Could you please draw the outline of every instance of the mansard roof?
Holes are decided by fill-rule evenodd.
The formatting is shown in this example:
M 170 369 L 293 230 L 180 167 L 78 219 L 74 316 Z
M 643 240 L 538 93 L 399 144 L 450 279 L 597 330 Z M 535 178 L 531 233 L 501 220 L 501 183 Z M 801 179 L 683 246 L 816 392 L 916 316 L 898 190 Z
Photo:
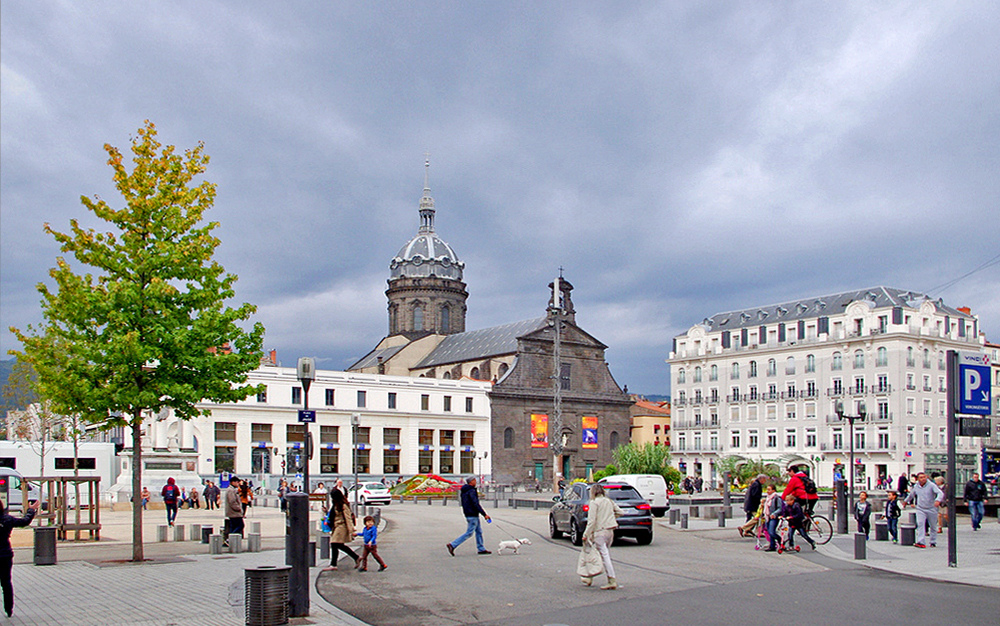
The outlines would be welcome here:
M 546 325 L 546 318 L 542 317 L 488 328 L 449 335 L 418 364 L 413 369 L 418 369 L 468 361 L 507 354 L 514 354 L 517 350 L 519 337 L 533 332 Z
M 851 302 L 868 302 L 874 309 L 897 307 L 916 310 L 926 301 L 931 300 L 939 313 L 972 319 L 971 315 L 948 306 L 940 299 L 935 300 L 929 296 L 918 292 L 881 286 L 871 288 L 797 300 L 776 304 L 718 313 L 703 321 L 710 331 L 718 331 L 760 326 L 773 323 L 795 321 L 842 314 Z

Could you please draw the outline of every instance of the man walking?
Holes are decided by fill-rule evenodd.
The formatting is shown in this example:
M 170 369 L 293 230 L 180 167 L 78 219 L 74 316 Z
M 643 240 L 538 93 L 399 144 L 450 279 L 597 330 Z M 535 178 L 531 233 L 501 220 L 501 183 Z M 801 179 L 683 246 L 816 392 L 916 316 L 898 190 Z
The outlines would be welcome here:
M 926 473 L 922 472 L 917 474 L 916 481 L 912 486 L 903 504 L 915 504 L 916 508 L 917 526 L 918 535 L 913 547 L 926 548 L 927 533 L 931 534 L 929 546 L 936 547 L 937 527 L 937 513 L 935 509 L 940 507 L 944 499 L 944 494 L 933 481 L 928 480 Z
M 460 494 L 462 509 L 468 525 L 465 533 L 446 546 L 449 552 L 453 557 L 455 549 L 474 533 L 477 545 L 478 554 L 485 555 L 492 553 L 484 547 L 482 529 L 479 518 L 481 514 L 488 522 L 492 521 L 490 517 L 481 506 L 476 488 L 477 482 L 475 477 L 466 478 L 466 484 L 462 486 Z
M 230 534 L 238 534 L 242 535 L 244 531 L 244 513 L 240 496 L 240 490 L 241 480 L 235 476 L 230 476 L 230 484 L 225 495 L 225 508 L 224 512 L 226 519 L 223 540 L 225 547 L 229 547 L 228 540 Z
M 767 475 L 759 474 L 753 482 L 749 486 L 745 495 L 744 503 L 743 507 L 746 514 L 746 521 L 749 522 L 752 517 L 757 513 L 762 498 L 763 490 L 763 486 L 767 479 Z
M 984 502 L 988 495 L 987 488 L 984 482 L 981 481 L 978 473 L 973 473 L 964 490 L 964 499 L 971 515 L 972 529 L 977 532 L 981 526 L 981 522 L 984 516 Z
M 162 488 L 161 493 L 166 511 L 167 521 L 169 526 L 174 526 L 174 522 L 176 518 L 178 509 L 178 503 L 181 493 L 180 489 L 176 486 L 174 478 L 170 477 L 167 481 L 167 484 Z

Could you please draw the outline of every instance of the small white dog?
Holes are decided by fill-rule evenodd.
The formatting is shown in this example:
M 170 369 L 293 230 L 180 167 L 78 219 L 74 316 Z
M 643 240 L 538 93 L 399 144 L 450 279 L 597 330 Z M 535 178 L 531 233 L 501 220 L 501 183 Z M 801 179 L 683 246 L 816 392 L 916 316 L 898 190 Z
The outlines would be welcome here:
M 509 549 L 513 551 L 514 554 L 519 554 L 519 547 L 522 545 L 532 545 L 528 538 L 524 538 L 522 539 L 507 540 L 499 542 L 498 546 L 497 555 L 502 554 L 505 549 Z

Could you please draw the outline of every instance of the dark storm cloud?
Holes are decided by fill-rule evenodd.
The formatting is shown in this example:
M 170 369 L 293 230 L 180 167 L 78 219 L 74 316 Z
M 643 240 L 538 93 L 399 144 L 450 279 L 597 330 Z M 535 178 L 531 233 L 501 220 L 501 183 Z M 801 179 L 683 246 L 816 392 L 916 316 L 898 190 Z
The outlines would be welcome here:
M 430 186 L 437 205 L 437 229 L 467 264 L 470 329 L 538 316 L 547 302 L 546 286 L 561 265 L 574 285 L 579 324 L 610 346 L 608 358 L 617 379 L 637 392 L 666 392 L 666 357 L 673 336 L 714 312 L 882 284 L 921 291 L 943 284 L 998 254 L 996 206 L 1000 196 L 998 8 L 987 3 L 789 5 L 652 3 L 547 5 L 507 3 L 470 8 L 452 4 L 198 3 L 73 4 L 42 2 L 5 6 L 0 18 L 0 136 L 2 327 L 39 320 L 36 282 L 43 281 L 59 250 L 40 230 L 46 220 L 61 229 L 83 213 L 80 194 L 116 199 L 101 147 L 106 141 L 123 148 L 146 117 L 157 124 L 164 142 L 187 148 L 202 140 L 212 158 L 207 177 L 220 186 L 212 219 L 221 221 L 219 259 L 239 276 L 238 297 L 258 304 L 267 342 L 286 364 L 311 353 L 327 367 L 346 367 L 385 333 L 385 283 L 388 261 L 416 230 L 425 151 L 431 152 Z M 1000 266 L 992 266 L 939 293 L 952 306 L 971 306 L 995 341 L 1000 323 Z M 16 344 L 6 331 L 0 342 L 4 352 Z

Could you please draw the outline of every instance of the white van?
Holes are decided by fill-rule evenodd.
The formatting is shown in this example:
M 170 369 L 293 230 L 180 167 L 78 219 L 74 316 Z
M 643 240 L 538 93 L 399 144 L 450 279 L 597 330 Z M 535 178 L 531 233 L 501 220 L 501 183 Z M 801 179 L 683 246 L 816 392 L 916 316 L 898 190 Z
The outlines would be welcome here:
M 627 475 L 613 475 L 601 479 L 598 483 L 625 483 L 634 487 L 650 505 L 651 513 L 656 517 L 663 517 L 665 513 L 670 507 L 669 498 L 666 482 L 662 475 L 655 474 L 631 474 Z
M 26 483 L 20 473 L 7 467 L 0 467 L 0 500 L 2 500 L 8 510 L 25 511 L 25 505 L 23 501 L 22 483 Z M 39 499 L 38 487 L 29 483 L 28 500 L 30 501 Z

